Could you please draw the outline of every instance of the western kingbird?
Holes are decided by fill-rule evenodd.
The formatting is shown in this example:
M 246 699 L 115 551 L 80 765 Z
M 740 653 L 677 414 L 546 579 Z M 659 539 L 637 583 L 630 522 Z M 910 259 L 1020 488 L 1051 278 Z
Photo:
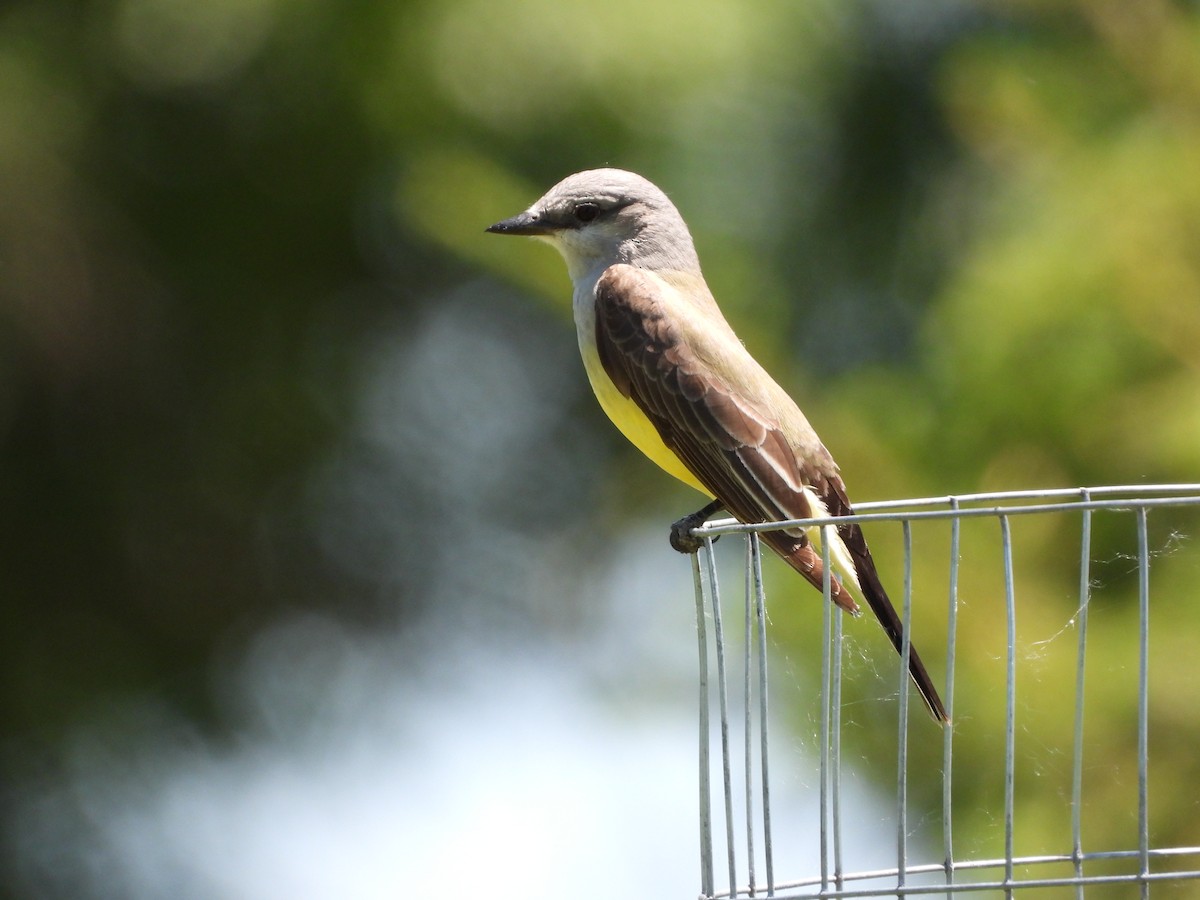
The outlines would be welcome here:
M 560 182 L 524 212 L 489 227 L 491 233 L 534 236 L 553 245 L 564 257 L 573 285 L 573 310 L 584 367 L 601 407 L 628 439 L 664 470 L 714 500 L 704 509 L 675 523 L 671 544 L 685 553 L 698 546 L 690 531 L 722 507 L 743 523 L 754 524 L 785 519 L 851 515 L 853 511 L 836 464 L 797 405 L 747 351 L 722 314 L 704 280 L 688 227 L 663 191 L 636 174 L 613 168 L 577 172 Z M 836 527 L 830 553 L 836 569 L 863 594 L 898 652 L 902 652 L 902 622 L 884 590 L 859 525 L 849 523 Z M 760 539 L 817 588 L 822 589 L 824 565 L 819 551 L 820 529 L 765 531 Z M 915 648 L 910 645 L 908 666 L 915 685 L 935 718 L 947 722 L 947 713 Z M 831 597 L 839 607 L 857 616 L 860 608 L 842 582 L 831 573 Z

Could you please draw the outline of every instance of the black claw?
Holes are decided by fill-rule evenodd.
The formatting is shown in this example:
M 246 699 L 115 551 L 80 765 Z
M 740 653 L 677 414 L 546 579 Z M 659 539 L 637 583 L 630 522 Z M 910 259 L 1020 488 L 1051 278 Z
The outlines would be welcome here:
M 719 501 L 714 501 L 702 509 L 686 516 L 673 523 L 670 530 L 670 542 L 673 549 L 685 555 L 695 554 L 705 542 L 701 539 L 696 537 L 692 532 L 701 525 L 714 513 L 723 508 L 723 504 Z

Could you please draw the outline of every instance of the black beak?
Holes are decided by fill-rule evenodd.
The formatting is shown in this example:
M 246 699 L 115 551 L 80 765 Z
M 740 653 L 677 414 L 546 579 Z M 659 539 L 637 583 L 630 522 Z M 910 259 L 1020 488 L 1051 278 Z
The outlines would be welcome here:
M 487 227 L 486 232 L 502 234 L 534 236 L 548 234 L 554 229 L 538 215 L 527 211 Z

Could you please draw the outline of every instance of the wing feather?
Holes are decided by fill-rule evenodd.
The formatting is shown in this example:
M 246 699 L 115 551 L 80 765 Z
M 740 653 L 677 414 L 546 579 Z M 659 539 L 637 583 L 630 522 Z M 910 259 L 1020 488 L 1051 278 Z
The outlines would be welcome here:
M 659 274 L 625 265 L 611 266 L 598 280 L 595 295 L 597 349 L 602 366 L 615 386 L 646 415 L 662 440 L 692 474 L 739 520 L 750 524 L 824 514 L 843 516 L 853 512 L 835 462 L 801 414 L 738 342 L 699 280 L 694 283 L 699 296 L 690 297 Z M 856 582 L 897 650 L 902 650 L 902 624 L 881 583 L 859 525 L 850 523 L 838 526 L 833 557 L 845 559 L 847 572 Z M 762 533 L 762 540 L 816 587 L 823 587 L 823 563 L 803 529 Z M 947 718 L 937 693 L 915 650 L 910 649 L 909 668 L 915 683 L 936 717 Z M 857 613 L 857 603 L 836 577 L 831 576 L 832 597 L 839 606 Z

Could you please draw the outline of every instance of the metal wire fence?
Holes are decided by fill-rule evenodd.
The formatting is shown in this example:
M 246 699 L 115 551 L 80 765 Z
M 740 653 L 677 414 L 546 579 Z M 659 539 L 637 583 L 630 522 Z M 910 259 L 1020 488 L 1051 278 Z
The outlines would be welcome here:
M 772 747 L 797 739 L 778 723 L 789 707 L 811 701 L 811 688 L 771 676 L 771 635 L 757 534 L 779 524 L 749 527 L 728 520 L 709 523 L 696 531 L 704 543 L 694 560 L 700 675 L 700 786 L 701 897 L 811 898 L 950 896 L 968 892 L 997 896 L 1150 896 L 1200 896 L 1200 826 L 1181 829 L 1187 840 L 1155 846 L 1159 832 L 1178 839 L 1181 828 L 1152 818 L 1150 776 L 1162 781 L 1155 802 L 1200 821 L 1200 786 L 1187 774 L 1151 766 L 1152 707 L 1151 671 L 1151 608 L 1174 649 L 1200 641 L 1200 634 L 1181 636 L 1165 602 L 1151 600 L 1151 560 L 1167 553 L 1188 560 L 1187 550 L 1173 530 L 1159 543 L 1151 542 L 1151 516 L 1171 526 L 1174 514 L 1200 510 L 1200 483 L 999 493 L 863 504 L 852 519 L 900 530 L 903 557 L 902 610 L 905 656 L 910 644 L 915 572 L 928 570 L 929 559 L 913 556 L 913 530 L 949 526 L 949 542 L 937 556 L 946 588 L 944 659 L 924 631 L 918 635 L 931 671 L 945 670 L 943 698 L 955 724 L 941 731 L 925 721 L 919 700 L 911 705 L 904 656 L 888 658 L 885 682 L 896 709 L 895 730 L 873 736 L 872 755 L 895 758 L 895 866 L 858 869 L 850 858 L 846 835 L 862 817 L 880 818 L 879 808 L 857 809 L 842 786 L 846 777 L 843 618 L 824 595 L 815 736 L 819 866 L 809 875 L 786 871 L 790 860 L 812 858 L 811 848 L 782 847 L 772 830 Z M 1025 689 L 1028 641 L 1018 642 L 1018 618 L 1044 618 L 1045 590 L 1031 585 L 1048 552 L 1043 543 L 1048 533 L 1059 546 L 1050 555 L 1075 557 L 1070 535 L 1078 535 L 1078 583 L 1058 598 L 1059 623 L 1052 649 L 1069 657 L 1060 673 Z M 746 534 L 742 622 L 726 628 L 733 603 L 724 603 L 713 541 L 731 532 Z M 1200 646 L 1191 661 L 1171 649 L 1163 663 L 1163 679 L 1182 678 L 1170 693 L 1192 690 L 1162 716 L 1164 741 L 1178 736 L 1170 717 L 1189 714 L 1192 731 L 1200 731 L 1200 684 L 1188 683 L 1200 670 Z M 921 778 L 927 777 L 929 743 L 940 740 L 940 808 L 924 781 L 911 801 L 910 739 L 922 744 Z M 1050 721 L 1065 743 L 1057 752 L 1057 781 L 1026 772 L 1049 740 L 1043 706 L 1061 710 Z M 967 589 L 960 584 L 976 550 L 990 544 L 997 594 L 983 600 L 976 577 Z M 1127 727 L 1115 729 L 1095 709 L 1118 702 L 1105 682 L 1129 678 Z M 1100 633 L 1105 654 L 1116 644 L 1126 661 L 1115 671 L 1108 662 L 1089 678 L 1089 634 Z M 967 653 L 994 661 L 994 685 L 975 672 L 956 695 L 956 677 L 967 671 Z M 1112 800 L 1119 790 L 1117 805 L 1130 823 L 1119 846 L 1095 844 L 1111 835 Z M 1060 824 L 1042 828 L 1031 853 L 1022 829 L 1041 816 Z M 1198 608 L 1200 589 L 1193 581 L 1190 595 L 1172 594 L 1170 608 Z M 1003 762 L 981 776 L 977 757 L 990 747 Z M 964 651 L 960 614 L 967 609 L 977 618 Z M 1116 585 L 1099 585 L 1093 570 L 1105 564 Z M 787 523 L 829 529 L 833 519 L 810 519 Z M 992 845 L 976 836 L 981 820 L 996 833 Z M 1037 532 L 1032 540 L 1014 538 L 1027 523 Z M 1110 528 L 1109 519 L 1120 516 L 1134 527 Z M 1033 557 L 1031 578 L 1024 578 L 1023 555 Z M 971 781 L 956 781 L 956 761 Z M 1102 549 L 1093 535 L 1103 528 Z

